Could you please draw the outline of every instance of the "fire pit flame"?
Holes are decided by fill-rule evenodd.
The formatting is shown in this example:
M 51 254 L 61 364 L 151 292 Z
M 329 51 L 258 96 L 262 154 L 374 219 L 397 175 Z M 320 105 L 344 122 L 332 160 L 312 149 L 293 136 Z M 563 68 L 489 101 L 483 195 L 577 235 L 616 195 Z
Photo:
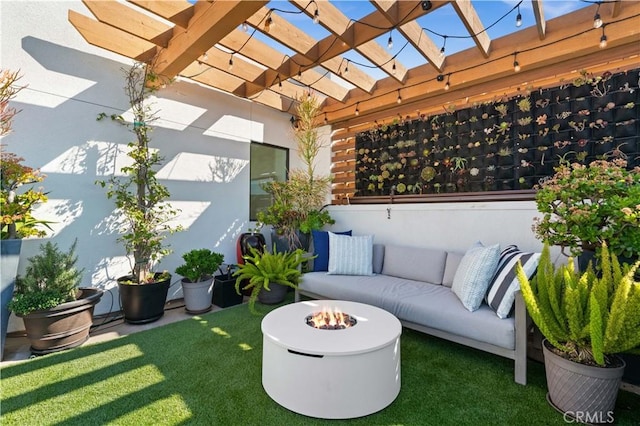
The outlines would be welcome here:
M 308 325 L 315 328 L 329 330 L 339 330 L 351 327 L 356 325 L 357 321 L 355 318 L 341 311 L 337 308 L 332 309 L 328 308 L 323 308 L 321 312 L 316 312 L 306 317 L 305 320 Z

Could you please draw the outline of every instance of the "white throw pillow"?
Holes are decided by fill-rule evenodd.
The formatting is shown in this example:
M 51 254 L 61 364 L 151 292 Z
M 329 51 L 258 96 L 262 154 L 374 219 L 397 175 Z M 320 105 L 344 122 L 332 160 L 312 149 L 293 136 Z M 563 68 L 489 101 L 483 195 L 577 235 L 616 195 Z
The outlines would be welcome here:
M 329 253 L 328 274 L 343 275 L 373 275 L 372 267 L 373 245 L 373 235 L 359 236 L 353 236 L 339 235 L 329 232 Z
M 461 261 L 455 274 L 451 289 L 458 297 L 466 309 L 473 312 L 479 308 L 485 296 L 488 287 L 497 267 L 500 254 L 500 248 L 498 244 L 486 247 L 479 243 L 475 244 L 465 254 Z

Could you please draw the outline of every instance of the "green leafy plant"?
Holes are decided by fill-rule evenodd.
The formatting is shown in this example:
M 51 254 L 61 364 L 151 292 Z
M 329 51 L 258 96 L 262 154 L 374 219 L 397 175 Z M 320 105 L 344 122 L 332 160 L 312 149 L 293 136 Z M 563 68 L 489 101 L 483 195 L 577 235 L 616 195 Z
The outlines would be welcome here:
M 12 153 L 4 152 L 4 145 L 0 145 L 0 207 L 2 218 L 1 239 L 19 239 L 32 236 L 43 237 L 46 233 L 41 226 L 49 227 L 49 221 L 39 220 L 32 215 L 32 211 L 35 205 L 47 201 L 47 196 L 42 187 L 36 188 L 35 184 L 43 181 L 45 177 L 39 170 L 23 165 L 24 159 Z M 14 98 L 25 86 L 18 86 L 17 83 L 21 77 L 18 71 L 2 70 L 0 74 L 0 138 L 12 132 L 12 120 L 19 111 L 13 107 L 9 106 L 9 101 Z M 27 185 L 33 185 L 26 190 L 20 191 L 19 189 Z
M 640 265 L 640 260 L 631 268 L 623 271 L 615 255 L 609 253 L 606 243 L 602 245 L 599 255 L 602 274 L 598 278 L 590 265 L 584 273 L 576 272 L 572 257 L 567 264 L 556 268 L 551 260 L 549 246 L 545 244 L 536 274 L 530 281 L 519 262 L 516 270 L 522 293 L 529 314 L 544 336 L 565 358 L 583 364 L 604 366 L 608 363 L 607 356 L 613 354 L 632 350 L 640 345 L 640 282 L 634 281 L 634 274 Z
M 571 255 L 579 255 L 584 249 L 598 251 L 603 241 L 615 255 L 636 258 L 640 257 L 640 166 L 630 170 L 626 169 L 627 162 L 622 159 L 592 161 L 589 165 L 561 163 L 555 170 L 555 174 L 537 187 L 536 202 L 538 211 L 542 213 L 542 218 L 536 218 L 533 227 L 536 237 L 550 244 L 562 247 L 563 253 L 567 248 Z
M 57 306 L 62 303 L 75 300 L 77 288 L 81 281 L 84 269 L 80 270 L 76 269 L 77 256 L 75 255 L 76 241 L 74 241 L 69 250 L 65 252 L 59 249 L 58 245 L 50 242 L 40 245 L 40 253 L 28 259 L 29 263 L 24 277 L 19 276 L 16 280 L 16 292 L 13 299 L 9 304 L 9 309 L 20 315 L 26 315 L 33 311 L 49 309 Z
M 299 245 L 297 231 L 307 233 L 313 230 L 321 229 L 325 225 L 334 223 L 328 212 L 321 210 L 326 200 L 331 180 L 330 176 L 316 176 L 315 171 L 315 162 L 318 154 L 323 145 L 318 136 L 317 121 L 320 108 L 317 98 L 311 94 L 305 93 L 299 100 L 297 111 L 298 115 L 297 126 L 294 130 L 294 137 L 297 143 L 298 154 L 305 167 L 301 169 L 290 170 L 287 182 L 274 181 L 266 183 L 261 187 L 272 196 L 272 205 L 257 213 L 258 222 L 262 225 L 271 225 L 279 235 L 284 236 L 292 247 Z
M 111 118 L 130 128 L 137 138 L 128 144 L 128 156 L 133 160 L 131 165 L 120 168 L 125 177 L 114 176 L 106 181 L 95 182 L 107 190 L 107 198 L 115 200 L 115 205 L 126 220 L 126 224 L 119 239 L 124 245 L 127 252 L 132 258 L 132 282 L 139 284 L 153 282 L 159 278 L 152 272 L 152 268 L 159 259 L 172 252 L 164 243 L 167 234 L 182 230 L 181 226 L 172 226 L 168 223 L 179 213 L 166 200 L 171 196 L 167 188 L 158 181 L 156 168 L 164 161 L 157 151 L 150 147 L 151 123 L 157 118 L 148 103 L 148 96 L 154 92 L 158 78 L 151 70 L 151 66 L 143 63 L 137 63 L 128 69 L 123 69 L 126 83 L 125 89 L 134 118 L 132 123 L 126 123 L 122 117 L 116 115 Z M 105 118 L 103 114 L 98 116 L 98 120 Z
M 270 291 L 270 284 L 275 283 L 290 287 L 294 289 L 297 288 L 302 272 L 301 271 L 300 265 L 310 259 L 310 257 L 304 257 L 305 253 L 302 249 L 298 249 L 288 252 L 276 252 L 275 245 L 272 252 L 267 251 L 265 246 L 263 252 L 254 248 L 250 248 L 250 254 L 245 256 L 244 255 L 245 263 L 240 265 L 238 270 L 232 275 L 236 277 L 235 288 L 237 293 L 240 294 L 242 290 L 251 289 L 248 302 L 251 312 L 256 313 L 255 303 L 261 290 Z M 240 285 L 247 280 L 249 281 L 242 289 Z
M 185 253 L 182 256 L 185 263 L 177 267 L 175 271 L 178 274 L 184 277 L 192 283 L 204 281 L 211 277 L 224 261 L 224 255 L 219 253 L 213 252 L 208 249 L 204 248 L 202 249 L 195 249 Z

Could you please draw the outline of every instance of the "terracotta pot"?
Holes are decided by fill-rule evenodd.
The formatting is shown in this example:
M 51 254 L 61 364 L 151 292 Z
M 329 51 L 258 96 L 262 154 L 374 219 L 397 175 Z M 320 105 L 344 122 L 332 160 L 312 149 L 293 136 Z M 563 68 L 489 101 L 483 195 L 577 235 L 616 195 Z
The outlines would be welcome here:
M 27 336 L 31 344 L 31 352 L 35 354 L 40 355 L 72 348 L 83 344 L 88 339 L 92 320 L 94 307 L 99 301 L 103 294 L 102 290 L 95 288 L 81 288 L 79 298 L 74 301 L 63 303 L 51 309 L 32 312 L 26 315 L 17 315 L 23 318 Z

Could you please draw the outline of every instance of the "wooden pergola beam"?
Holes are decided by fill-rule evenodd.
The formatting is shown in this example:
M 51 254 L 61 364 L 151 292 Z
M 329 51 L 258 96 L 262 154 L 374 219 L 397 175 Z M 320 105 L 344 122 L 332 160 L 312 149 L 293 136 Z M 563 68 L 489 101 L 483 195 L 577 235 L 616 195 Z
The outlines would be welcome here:
M 538 35 L 540 40 L 544 40 L 546 35 L 546 22 L 543 10 L 543 0 L 532 0 L 532 6 L 535 18 L 536 23 L 536 27 L 538 31 Z
M 469 0 L 455 0 L 451 3 L 460 17 L 463 23 L 474 40 L 478 48 L 486 59 L 489 57 L 489 50 L 491 45 L 491 41 L 475 9 Z

